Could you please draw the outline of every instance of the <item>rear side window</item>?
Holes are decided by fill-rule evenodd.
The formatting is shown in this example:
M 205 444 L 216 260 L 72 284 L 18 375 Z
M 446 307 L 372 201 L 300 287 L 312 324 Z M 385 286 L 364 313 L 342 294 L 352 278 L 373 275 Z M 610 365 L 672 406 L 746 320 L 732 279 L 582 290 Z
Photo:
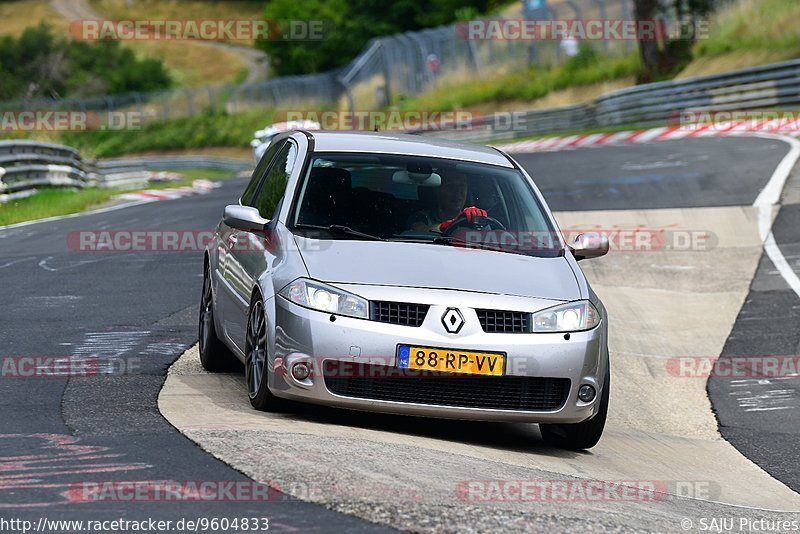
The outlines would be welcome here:
M 272 161 L 278 152 L 284 146 L 285 141 L 271 144 L 257 165 L 253 173 L 252 177 L 241 198 L 242 205 L 250 206 L 254 206 L 253 197 L 264 174 L 269 167 L 270 162 Z
M 275 214 L 277 206 L 284 193 L 296 161 L 297 151 L 296 145 L 292 142 L 288 142 L 276 157 L 269 170 L 257 194 L 254 205 L 259 211 L 262 217 L 267 218 L 273 218 Z

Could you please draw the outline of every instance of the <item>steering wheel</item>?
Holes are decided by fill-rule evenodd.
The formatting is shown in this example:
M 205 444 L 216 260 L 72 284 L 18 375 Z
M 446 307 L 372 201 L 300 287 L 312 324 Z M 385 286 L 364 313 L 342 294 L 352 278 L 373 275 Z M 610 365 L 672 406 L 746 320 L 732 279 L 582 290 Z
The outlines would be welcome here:
M 448 237 L 452 236 L 457 229 L 464 227 L 471 227 L 472 229 L 482 231 L 490 227 L 495 230 L 506 230 L 505 226 L 495 218 L 488 216 L 479 216 L 473 217 L 472 221 L 467 220 L 465 215 L 461 213 L 442 233 L 443 236 Z

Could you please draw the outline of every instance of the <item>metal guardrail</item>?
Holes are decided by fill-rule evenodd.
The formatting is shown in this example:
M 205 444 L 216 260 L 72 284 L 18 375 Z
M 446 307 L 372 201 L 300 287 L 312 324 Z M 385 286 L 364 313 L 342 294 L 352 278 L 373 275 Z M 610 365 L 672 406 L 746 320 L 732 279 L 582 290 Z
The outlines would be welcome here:
M 0 166 L 3 170 L 0 177 L 0 193 L 7 194 L 12 194 L 42 186 L 83 186 L 87 179 L 78 151 L 67 146 L 23 140 L 17 141 L 0 141 Z
M 68 146 L 25 140 L 0 140 L 0 202 L 28 196 L 39 187 L 78 187 L 134 188 L 147 186 L 152 170 L 199 168 L 238 172 L 252 168 L 251 161 L 211 156 L 163 156 L 94 160 L 84 160 L 77 150 Z
M 247 160 L 232 158 L 212 156 L 184 156 L 175 155 L 171 156 L 161 156 L 109 159 L 99 160 L 98 166 L 106 169 L 130 166 L 140 167 L 149 170 L 180 169 L 199 168 L 235 172 L 252 169 L 252 163 Z
M 624 124 L 641 125 L 666 124 L 682 110 L 715 111 L 772 109 L 800 105 L 800 59 L 729 72 L 637 86 L 610 92 L 584 104 L 549 109 L 531 110 L 515 114 L 516 121 L 510 122 L 507 114 L 495 114 L 473 121 L 470 129 L 452 130 L 417 130 L 412 133 L 476 142 L 503 140 L 562 131 Z M 20 140 L 16 141 L 0 141 L 0 196 L 17 195 L 39 186 L 71 186 L 132 187 L 146 183 L 149 169 L 206 168 L 239 172 L 252 166 L 249 161 L 207 156 L 164 156 L 93 161 L 84 161 L 76 149 L 60 145 Z
M 747 111 L 794 107 L 800 105 L 800 60 L 793 60 L 727 72 L 635 86 L 607 93 L 587 103 L 564 107 L 520 112 L 515 115 L 517 127 L 509 126 L 508 114 L 496 114 L 475 120 L 470 130 L 452 131 L 432 130 L 409 132 L 453 139 L 479 142 L 510 139 L 561 131 L 580 130 L 585 128 L 624 125 L 650 126 L 674 122 L 681 111 Z
M 649 84 L 623 89 L 601 96 L 593 102 L 598 125 L 615 125 L 635 122 L 640 123 L 663 122 L 677 111 L 686 109 L 699 110 L 750 110 L 754 109 L 784 107 L 800 103 L 800 59 L 722 73 Z

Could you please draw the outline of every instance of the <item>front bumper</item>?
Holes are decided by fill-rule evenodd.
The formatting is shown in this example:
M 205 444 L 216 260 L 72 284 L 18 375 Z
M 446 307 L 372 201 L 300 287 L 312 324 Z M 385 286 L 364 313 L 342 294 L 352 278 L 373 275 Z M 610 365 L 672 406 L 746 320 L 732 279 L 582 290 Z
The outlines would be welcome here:
M 359 410 L 458 419 L 559 423 L 576 423 L 591 418 L 598 409 L 607 364 L 607 341 L 605 321 L 593 330 L 570 334 L 566 340 L 564 333 L 492 334 L 483 332 L 473 308 L 460 307 L 466 323 L 458 334 L 446 334 L 439 321 L 448 306 L 432 305 L 421 327 L 400 326 L 367 320 L 338 316 L 332 321 L 331 314 L 306 309 L 277 296 L 275 300 L 275 346 L 270 355 L 269 387 L 276 396 L 299 401 Z M 446 405 L 446 401 L 428 402 L 378 399 L 368 393 L 356 397 L 334 393 L 326 382 L 323 369 L 332 362 L 349 362 L 348 368 L 363 374 L 364 364 L 393 368 L 396 364 L 397 344 L 406 344 L 467 350 L 507 353 L 505 375 L 509 382 L 520 382 L 519 377 L 530 377 L 569 380 L 563 402 L 555 408 L 543 410 L 515 409 L 475 406 Z M 291 369 L 298 362 L 307 362 L 313 371 L 307 379 L 299 380 L 292 376 Z M 597 393 L 591 402 L 578 400 L 578 389 L 585 384 L 593 385 Z M 465 388 L 472 387 L 471 376 L 463 382 Z M 425 387 L 425 380 L 416 382 L 415 387 Z M 486 377 L 486 380 L 502 380 L 506 377 Z

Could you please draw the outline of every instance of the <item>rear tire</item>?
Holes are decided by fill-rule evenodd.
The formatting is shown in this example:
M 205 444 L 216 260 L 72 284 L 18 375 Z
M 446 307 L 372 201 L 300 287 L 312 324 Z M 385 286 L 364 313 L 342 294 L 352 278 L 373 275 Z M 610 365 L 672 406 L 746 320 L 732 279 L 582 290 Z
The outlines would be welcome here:
M 203 291 L 201 298 L 198 335 L 199 339 L 198 344 L 201 364 L 208 372 L 220 372 L 232 370 L 234 366 L 235 356 L 219 338 L 216 332 L 213 305 L 210 265 L 207 261 L 204 274 Z
M 255 409 L 262 411 L 280 411 L 286 407 L 287 401 L 272 394 L 268 386 L 269 371 L 267 361 L 267 325 L 263 299 L 256 293 L 252 300 L 248 314 L 248 320 L 245 351 L 246 358 L 245 363 L 245 377 L 247 385 L 248 396 L 251 404 Z
M 610 391 L 610 370 L 608 365 L 600 401 L 599 411 L 596 415 L 587 421 L 573 424 L 540 424 L 540 431 L 546 444 L 569 450 L 582 450 L 591 448 L 597 444 L 603 433 L 608 410 Z

